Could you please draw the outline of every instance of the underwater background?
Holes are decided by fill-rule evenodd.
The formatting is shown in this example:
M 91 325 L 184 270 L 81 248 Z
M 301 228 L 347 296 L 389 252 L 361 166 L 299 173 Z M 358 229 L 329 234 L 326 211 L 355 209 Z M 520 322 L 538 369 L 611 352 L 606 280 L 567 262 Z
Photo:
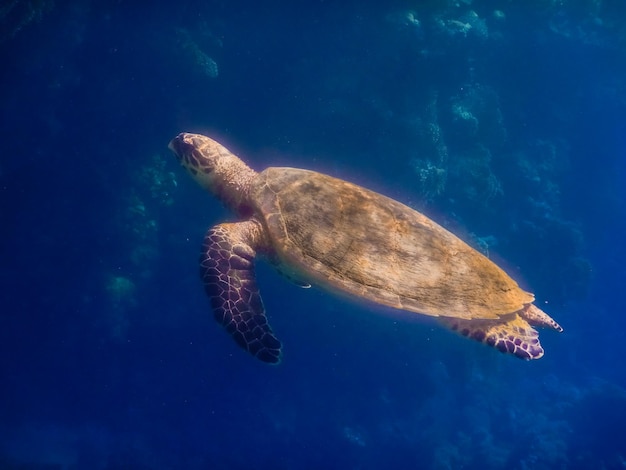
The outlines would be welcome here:
M 507 0 L 245 2 L 241 1 L 113 2 L 4 0 L 0 10 L 0 469 L 314 469 L 318 468 L 531 469 L 626 469 L 626 303 L 624 299 L 626 254 L 626 3 L 616 0 Z M 280 366 L 267 366 L 240 349 L 214 320 L 197 273 L 202 235 L 216 222 L 236 219 L 181 170 L 166 145 L 182 130 L 212 135 L 258 170 L 274 165 L 315 169 L 371 188 L 425 213 L 503 266 L 566 331 L 541 331 L 546 357 L 526 363 L 446 331 L 428 319 L 357 303 L 314 289 L 300 289 L 262 261 L 256 267 L 269 319 L 285 350 Z

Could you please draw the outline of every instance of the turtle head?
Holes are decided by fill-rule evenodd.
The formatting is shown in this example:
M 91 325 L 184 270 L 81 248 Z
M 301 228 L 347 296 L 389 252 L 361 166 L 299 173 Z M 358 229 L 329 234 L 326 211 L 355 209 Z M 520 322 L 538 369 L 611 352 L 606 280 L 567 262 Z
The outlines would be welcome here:
M 215 140 L 200 134 L 182 133 L 170 141 L 169 146 L 180 163 L 200 185 L 214 194 L 224 202 L 226 206 L 238 212 L 246 211 L 250 183 L 257 174 L 244 163 L 244 162 Z
M 217 170 L 225 162 L 220 162 L 224 158 L 235 157 L 230 152 L 217 142 L 203 135 L 187 133 L 182 133 L 170 141 L 168 148 L 173 151 L 180 164 L 186 169 L 199 184 L 209 190 L 213 191 L 216 183 Z

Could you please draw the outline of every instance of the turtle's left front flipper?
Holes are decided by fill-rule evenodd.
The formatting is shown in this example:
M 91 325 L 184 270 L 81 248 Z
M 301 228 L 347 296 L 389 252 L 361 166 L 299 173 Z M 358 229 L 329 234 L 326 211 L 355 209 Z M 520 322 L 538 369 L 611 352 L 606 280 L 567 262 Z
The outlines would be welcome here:
M 262 361 L 273 364 L 280 362 L 281 352 L 281 343 L 274 335 L 265 315 L 264 308 L 255 277 L 254 266 L 254 258 L 263 238 L 261 230 L 257 222 L 251 220 L 242 222 L 220 224 L 210 229 L 204 239 L 200 261 L 201 267 L 200 272 L 205 289 L 210 299 L 216 320 L 226 328 L 240 346 Z

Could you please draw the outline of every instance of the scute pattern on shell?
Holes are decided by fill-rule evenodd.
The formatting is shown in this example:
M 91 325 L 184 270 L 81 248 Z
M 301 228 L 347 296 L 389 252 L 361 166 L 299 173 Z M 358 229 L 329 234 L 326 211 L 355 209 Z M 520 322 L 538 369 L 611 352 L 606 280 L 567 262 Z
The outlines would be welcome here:
M 288 168 L 268 168 L 257 177 L 250 192 L 252 205 L 256 207 L 258 216 L 265 224 L 271 245 L 281 263 L 311 279 L 312 283 L 330 290 L 345 292 L 381 304 L 426 315 L 471 319 L 495 319 L 519 310 L 535 299 L 532 295 L 524 291 L 499 267 L 451 233 L 420 213 L 394 200 L 351 183 L 312 171 Z

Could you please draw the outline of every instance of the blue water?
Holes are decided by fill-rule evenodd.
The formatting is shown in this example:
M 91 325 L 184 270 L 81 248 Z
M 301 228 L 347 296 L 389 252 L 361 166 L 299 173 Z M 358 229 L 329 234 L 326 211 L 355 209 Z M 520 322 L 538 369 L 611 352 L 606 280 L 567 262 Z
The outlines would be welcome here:
M 315 469 L 319 468 L 530 469 L 614 469 L 626 467 L 626 400 L 624 268 L 626 261 L 626 55 L 625 7 L 618 1 L 569 2 L 472 0 L 456 2 L 270 2 L 199 2 L 181 0 L 168 6 L 138 7 L 136 2 L 3 2 L 0 16 L 0 469 Z M 364 185 L 419 209 L 498 261 L 566 330 L 540 332 L 546 357 L 526 363 L 450 333 L 425 318 L 414 318 L 294 285 L 261 261 L 257 274 L 272 327 L 284 344 L 284 361 L 277 367 L 267 366 L 241 350 L 214 320 L 196 271 L 200 242 L 208 226 L 234 218 L 185 174 L 166 147 L 170 139 L 183 130 L 214 136 L 258 170 L 270 165 L 311 168 Z

